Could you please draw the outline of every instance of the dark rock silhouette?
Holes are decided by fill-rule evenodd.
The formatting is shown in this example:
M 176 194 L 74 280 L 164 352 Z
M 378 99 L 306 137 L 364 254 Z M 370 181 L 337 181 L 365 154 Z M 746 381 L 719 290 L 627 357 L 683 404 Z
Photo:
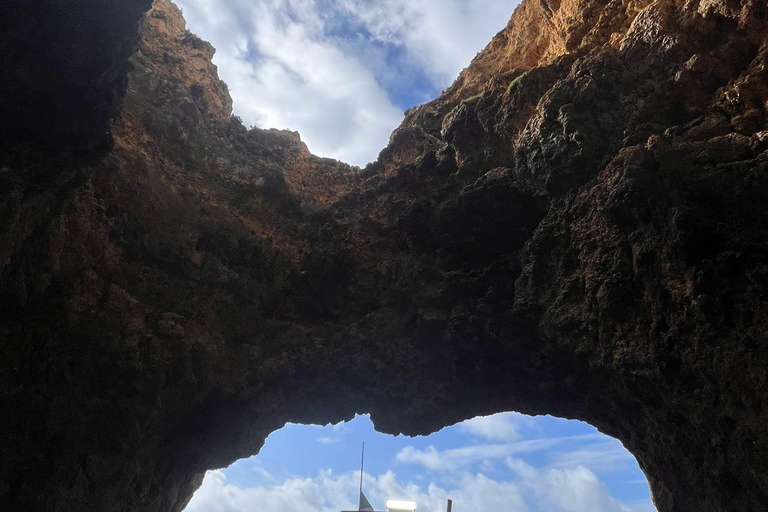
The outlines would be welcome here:
M 639 459 L 660 512 L 759 512 L 768 508 L 768 117 L 768 10 L 762 0 L 525 0 L 507 26 L 438 100 L 410 111 L 376 162 L 363 169 L 312 156 L 294 132 L 247 129 L 231 114 L 231 100 L 210 61 L 214 48 L 186 31 L 178 9 L 160 0 L 139 24 L 145 0 L 63 2 L 8 0 L 1 54 L 0 103 L 4 117 L 0 148 L 0 511 L 180 511 L 206 471 L 257 452 L 266 436 L 287 421 L 328 423 L 368 411 L 380 431 L 424 434 L 472 416 L 508 410 L 580 419 L 619 439 Z

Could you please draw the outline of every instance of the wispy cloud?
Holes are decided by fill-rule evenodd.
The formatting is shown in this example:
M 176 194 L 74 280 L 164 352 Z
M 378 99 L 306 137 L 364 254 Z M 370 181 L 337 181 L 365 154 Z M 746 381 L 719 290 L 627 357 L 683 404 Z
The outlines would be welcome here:
M 552 459 L 551 467 L 558 468 L 563 468 L 581 465 L 587 467 L 596 472 L 614 471 L 619 468 L 635 462 L 632 456 L 616 439 L 595 439 L 594 442 L 572 449 L 557 451 L 551 454 Z
M 263 481 L 270 482 L 275 482 L 276 478 L 268 471 L 258 466 L 253 466 L 252 470 L 255 475 Z
M 550 449 L 562 441 L 558 438 L 519 441 L 514 443 L 492 444 L 484 444 L 444 450 L 437 450 L 434 446 L 430 446 L 424 450 L 420 450 L 412 446 L 405 447 L 396 454 L 395 460 L 401 463 L 410 464 L 418 464 L 435 471 L 448 471 L 465 470 L 474 463 L 496 459 L 503 459 L 514 454 L 535 452 Z
M 330 444 L 337 443 L 341 440 L 337 438 L 327 437 L 319 437 L 315 439 L 317 440 L 316 441 L 322 444 Z
M 478 0 L 469 1 L 453 0 L 423 0 L 416 2 L 409 0 L 383 0 L 375 2 L 365 2 L 357 0 L 339 0 L 338 4 L 355 19 L 365 27 L 372 39 L 402 48 L 413 65 L 425 70 L 436 84 L 447 86 L 470 61 L 472 57 L 488 43 L 493 35 L 505 25 L 518 1 Z
M 477 417 L 458 424 L 458 427 L 463 431 L 487 440 L 509 442 L 516 441 L 521 438 L 520 430 L 522 426 L 530 425 L 533 418 L 516 413 L 509 412 L 486 416 Z
M 548 467 L 555 469 L 570 468 L 583 466 L 597 473 L 611 472 L 636 463 L 634 459 L 618 441 L 598 434 L 531 439 L 508 443 L 480 444 L 438 451 L 433 445 L 421 450 L 410 445 L 400 450 L 395 457 L 395 461 L 406 464 L 417 464 L 434 471 L 465 471 L 477 463 L 487 464 L 491 461 L 501 459 L 517 454 L 545 452 L 550 461 Z M 503 433 L 511 437 L 517 433 L 503 427 L 499 429 L 487 429 L 494 422 L 483 422 L 481 426 L 473 425 L 481 432 L 480 437 L 493 438 L 500 438 Z

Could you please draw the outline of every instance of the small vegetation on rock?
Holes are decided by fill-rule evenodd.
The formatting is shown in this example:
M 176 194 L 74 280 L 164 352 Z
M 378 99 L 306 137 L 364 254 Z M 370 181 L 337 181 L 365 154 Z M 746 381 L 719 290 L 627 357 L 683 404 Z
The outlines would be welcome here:
M 507 88 L 507 94 L 511 94 L 512 91 L 515 87 L 516 86 L 521 83 L 522 79 L 529 73 L 526 71 L 518 76 L 512 80 Z
M 463 100 L 461 104 L 468 104 L 477 102 L 483 95 L 481 94 L 477 94 Z

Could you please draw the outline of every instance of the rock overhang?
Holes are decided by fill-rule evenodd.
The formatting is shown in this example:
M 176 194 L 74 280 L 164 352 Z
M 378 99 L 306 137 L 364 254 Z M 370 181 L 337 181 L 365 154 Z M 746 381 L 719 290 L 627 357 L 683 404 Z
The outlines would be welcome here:
M 138 30 L 132 24 L 148 3 L 78 4 L 85 13 L 75 28 L 54 32 L 77 48 L 92 45 L 109 25 L 94 27 L 100 12 L 122 35 L 100 49 L 110 58 L 72 61 L 58 81 L 28 88 L 44 102 L 17 102 L 19 115 L 69 103 L 68 90 L 113 101 L 74 102 L 78 119 L 60 132 L 78 142 L 40 147 L 35 137 L 23 135 L 5 156 L 15 176 L 3 193 L 2 337 L 7 358 L 0 379 L 8 415 L 0 503 L 13 509 L 181 510 L 205 470 L 257 452 L 267 434 L 287 421 L 326 423 L 368 411 L 382 432 L 422 434 L 475 415 L 511 410 L 586 420 L 624 443 L 638 458 L 662 511 L 759 509 L 766 501 L 765 429 L 766 233 L 766 32 L 758 3 L 596 2 L 521 5 L 511 22 L 439 100 L 411 111 L 378 162 L 362 171 L 312 156 L 292 135 L 250 130 L 227 118 L 230 101 L 205 53 L 185 39 L 175 7 L 160 0 Z M 52 4 L 18 5 L 12 11 L 49 13 L 36 30 L 70 19 Z M 123 109 L 118 110 L 131 46 L 142 35 Z M 115 147 L 100 146 L 106 121 Z M 55 135 L 64 121 L 55 116 L 46 129 Z M 179 67 L 161 65 L 163 54 L 178 59 Z

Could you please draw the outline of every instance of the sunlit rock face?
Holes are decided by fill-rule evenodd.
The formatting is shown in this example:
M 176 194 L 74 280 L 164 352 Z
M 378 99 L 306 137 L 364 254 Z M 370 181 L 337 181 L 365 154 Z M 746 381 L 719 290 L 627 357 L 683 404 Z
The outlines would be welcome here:
M 661 512 L 762 511 L 768 506 L 768 297 L 768 117 L 768 10 L 761 0 L 524 1 L 507 26 L 438 100 L 410 111 L 377 162 L 362 170 L 310 155 L 295 132 L 248 130 L 230 115 L 231 101 L 210 60 L 214 48 L 185 31 L 179 11 L 161 0 L 138 22 L 147 2 L 79 2 L 77 24 L 60 3 L 10 1 L 14 36 L 3 39 L 2 102 L 13 104 L 4 120 L 0 198 L 0 468 L 0 510 L 182 510 L 206 470 L 258 452 L 266 435 L 287 421 L 325 423 L 367 411 L 382 432 L 426 433 L 475 415 L 507 410 L 583 419 L 620 440 L 639 459 Z

